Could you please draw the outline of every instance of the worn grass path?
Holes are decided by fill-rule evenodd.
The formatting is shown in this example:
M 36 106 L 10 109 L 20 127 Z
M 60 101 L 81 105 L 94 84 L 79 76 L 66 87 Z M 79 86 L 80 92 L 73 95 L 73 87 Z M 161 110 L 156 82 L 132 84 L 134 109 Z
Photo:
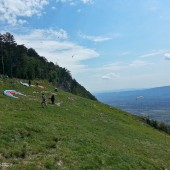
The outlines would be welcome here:
M 19 84 L 17 80 L 0 80 L 0 165 L 2 169 L 23 170 L 27 169 L 32 170 L 50 169 L 87 170 L 138 170 L 142 169 L 153 170 L 170 170 L 170 137 L 146 125 L 137 117 L 117 109 L 98 102 L 79 97 L 62 91 L 54 92 L 54 87 L 46 82 L 39 82 L 47 87 L 43 90 L 47 97 L 50 97 L 51 93 L 55 93 L 56 99 L 56 105 L 51 105 L 48 100 L 47 108 L 41 108 L 41 95 L 42 89 L 35 87 L 26 87 Z M 27 95 L 25 96 L 14 99 L 5 96 L 1 93 L 7 89 L 14 89 Z

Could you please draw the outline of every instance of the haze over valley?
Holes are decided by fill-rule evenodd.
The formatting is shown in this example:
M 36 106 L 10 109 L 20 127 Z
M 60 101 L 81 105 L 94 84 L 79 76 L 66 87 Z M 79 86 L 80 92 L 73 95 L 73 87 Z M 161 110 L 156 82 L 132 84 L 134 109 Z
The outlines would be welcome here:
M 164 87 L 160 87 L 147 89 L 141 90 L 124 91 L 118 92 L 114 92 L 96 93 L 95 95 L 99 101 L 103 102 L 104 103 L 118 108 L 134 114 L 143 116 L 148 117 L 148 115 L 150 119 L 159 120 L 157 121 L 162 122 L 170 124 L 170 86 L 166 86 Z

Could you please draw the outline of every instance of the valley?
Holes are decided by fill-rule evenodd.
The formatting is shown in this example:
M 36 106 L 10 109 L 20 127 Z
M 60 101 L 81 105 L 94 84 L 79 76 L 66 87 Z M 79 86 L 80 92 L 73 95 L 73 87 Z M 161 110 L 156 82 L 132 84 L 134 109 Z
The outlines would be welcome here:
M 127 91 L 118 92 L 104 93 L 99 93 L 95 94 L 96 98 L 100 101 L 104 103 L 134 114 L 143 116 L 148 117 L 155 120 L 169 124 L 170 124 L 170 86 L 166 86 L 164 87 L 159 87 L 148 89 L 141 90 Z

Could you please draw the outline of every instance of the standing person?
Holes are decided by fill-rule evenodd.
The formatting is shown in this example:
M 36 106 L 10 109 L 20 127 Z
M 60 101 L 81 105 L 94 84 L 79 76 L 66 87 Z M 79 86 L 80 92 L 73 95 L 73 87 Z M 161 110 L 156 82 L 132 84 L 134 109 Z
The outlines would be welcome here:
M 55 96 L 53 95 L 52 94 L 51 99 L 52 104 L 54 104 L 55 100 Z
M 31 82 L 30 79 L 28 84 L 30 85 L 28 86 L 31 86 Z
M 46 97 L 43 92 L 42 97 L 42 99 L 41 106 L 44 107 L 42 108 L 47 107 L 46 101 Z

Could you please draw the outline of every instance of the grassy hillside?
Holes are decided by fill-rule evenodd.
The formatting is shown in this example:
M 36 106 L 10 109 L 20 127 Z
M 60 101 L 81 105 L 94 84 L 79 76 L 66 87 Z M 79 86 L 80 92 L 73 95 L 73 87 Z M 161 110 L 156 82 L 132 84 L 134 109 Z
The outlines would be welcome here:
M 53 87 L 45 81 L 40 84 L 46 87 L 44 92 L 48 98 L 54 92 L 57 99 L 55 106 L 48 103 L 47 108 L 41 108 L 41 94 L 42 90 L 36 87 L 26 87 L 21 85 L 15 80 L 2 81 L 1 79 L 0 84 L 0 165 L 3 169 L 21 169 L 36 170 L 47 169 L 92 170 L 115 170 L 139 169 L 160 170 L 170 169 L 170 137 L 142 123 L 139 118 L 122 111 L 98 102 L 79 97 L 62 91 L 55 92 Z M 15 99 L 5 96 L 1 93 L 7 89 L 14 89 L 27 95 Z

